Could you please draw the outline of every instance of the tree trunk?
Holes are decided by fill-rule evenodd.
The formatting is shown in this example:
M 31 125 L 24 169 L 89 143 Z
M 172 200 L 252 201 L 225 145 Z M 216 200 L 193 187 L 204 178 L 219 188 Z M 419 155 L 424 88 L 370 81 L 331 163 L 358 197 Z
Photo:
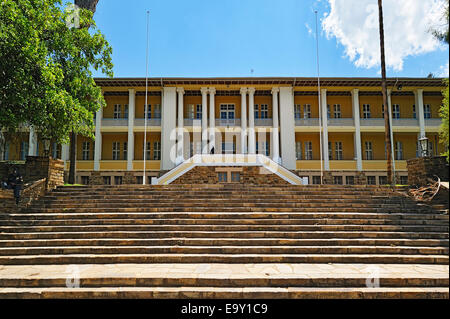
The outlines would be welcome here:
M 384 33 L 383 19 L 383 15 L 382 0 L 378 0 L 379 12 L 379 24 L 380 38 L 381 60 L 382 86 L 383 102 L 384 108 L 385 130 L 386 153 L 387 155 L 387 179 L 389 184 L 393 185 L 394 181 L 392 171 L 392 162 L 391 141 L 390 134 L 389 111 L 387 97 L 386 73 L 385 58 Z
M 77 134 L 73 132 L 71 133 L 70 146 L 70 160 L 69 177 L 69 181 L 68 179 L 69 184 L 75 184 L 76 161 L 76 152 L 77 138 Z M 74 0 L 75 5 L 79 6 L 81 8 L 87 9 L 95 13 L 97 4 L 99 0 Z

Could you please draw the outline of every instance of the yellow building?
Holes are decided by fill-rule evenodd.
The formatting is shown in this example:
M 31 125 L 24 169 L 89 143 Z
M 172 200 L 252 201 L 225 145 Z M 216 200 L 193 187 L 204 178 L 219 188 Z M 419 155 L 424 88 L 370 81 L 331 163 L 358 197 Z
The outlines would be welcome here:
M 172 169 L 195 154 L 210 154 L 213 147 L 215 154 L 227 153 L 242 154 L 263 154 L 312 183 L 320 183 L 321 169 L 330 183 L 351 184 L 364 175 L 368 184 L 386 184 L 385 131 L 380 80 L 373 78 L 322 78 L 319 103 L 317 79 L 309 78 L 149 78 L 147 121 L 145 111 L 145 78 L 122 78 L 108 79 L 100 78 L 95 81 L 102 87 L 107 106 L 96 114 L 96 141 L 79 136 L 77 143 L 77 183 L 90 183 L 93 175 L 100 176 L 105 184 L 121 184 L 124 176 L 132 176 L 133 182 L 142 183 L 145 156 L 146 176 L 158 176 Z M 440 155 L 444 146 L 439 143 L 438 131 L 441 121 L 438 114 L 442 99 L 441 92 L 443 84 L 441 79 L 416 78 L 388 79 L 388 105 L 392 119 L 394 164 L 399 183 L 407 183 L 406 160 L 419 156 L 418 138 L 425 136 L 429 139 L 429 150 L 432 155 Z M 4 160 L 23 159 L 27 155 L 42 154 L 42 145 L 30 134 L 24 132 L 0 154 Z M 68 144 L 61 147 L 53 147 L 53 156 L 61 157 L 69 168 Z M 144 155 L 144 139 L 146 151 Z

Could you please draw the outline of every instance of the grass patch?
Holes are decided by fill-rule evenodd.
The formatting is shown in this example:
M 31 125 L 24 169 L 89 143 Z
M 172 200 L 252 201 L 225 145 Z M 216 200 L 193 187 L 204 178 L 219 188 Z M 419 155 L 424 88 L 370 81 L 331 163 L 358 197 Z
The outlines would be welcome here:
M 84 186 L 86 185 L 76 184 L 64 184 L 65 188 L 67 186 L 73 187 L 71 186 Z

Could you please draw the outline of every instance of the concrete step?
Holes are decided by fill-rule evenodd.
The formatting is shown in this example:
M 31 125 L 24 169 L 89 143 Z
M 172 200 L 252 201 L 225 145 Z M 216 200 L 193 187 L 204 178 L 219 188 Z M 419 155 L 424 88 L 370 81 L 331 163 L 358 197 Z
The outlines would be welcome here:
M 339 263 L 404 264 L 421 264 L 448 265 L 449 257 L 444 255 L 415 255 L 381 254 L 377 255 L 369 254 L 294 254 L 287 255 L 281 254 L 175 254 L 110 254 L 96 255 L 82 254 L 60 255 L 24 255 L 0 256 L 0 265 L 28 265 L 87 264 L 97 264 L 140 263 L 146 264 L 151 263 L 251 263 Z
M 0 233 L 0 239 L 11 240 L 48 239 L 95 239 L 106 238 L 117 239 L 121 238 L 125 239 L 164 238 L 184 237 L 189 238 L 258 238 L 315 239 L 339 238 L 350 239 L 374 238 L 397 239 L 449 239 L 449 233 L 429 232 L 403 232 L 355 231 L 317 231 L 294 231 L 290 232 L 282 231 L 204 231 L 148 231 L 140 232 L 136 231 L 82 232 L 43 232 L 21 233 Z
M 193 245 L 206 247 L 223 245 L 228 246 L 310 246 L 380 246 L 382 247 L 387 246 L 392 247 L 401 246 L 416 247 L 420 246 L 425 247 L 441 247 L 448 248 L 449 244 L 449 239 L 357 239 L 332 238 L 328 239 L 313 239 L 259 238 L 248 239 L 242 238 L 182 238 L 142 239 L 63 239 L 19 240 L 0 240 L 0 247 L 47 247 L 60 246 L 61 247 L 74 246 L 172 246 L 176 245 L 180 247 Z
M 7 299 L 81 299 L 122 299 L 126 298 L 133 299 L 449 299 L 449 289 L 440 287 L 408 288 L 314 288 L 231 288 L 209 287 L 138 287 L 118 288 L 6 288 L 0 289 L 0 298 Z
M 196 218 L 174 219 L 160 218 L 162 219 L 146 219 L 142 218 L 138 219 L 114 219 L 110 218 L 80 219 L 62 219 L 56 218 L 54 219 L 41 219 L 37 220 L 33 219 L 21 220 L 9 219 L 11 220 L 0 220 L 0 226 L 14 226 L 18 227 L 25 226 L 84 226 L 107 225 L 386 225 L 409 226 L 442 226 L 447 227 L 449 221 L 443 220 L 419 220 L 411 219 L 407 220 L 365 219 L 338 219 L 334 218 L 326 219 L 321 219 L 317 218 L 313 219 L 272 219 L 268 218 L 264 219 L 260 218 L 248 219 L 216 219 Z
M 219 232 L 226 231 L 283 231 L 287 232 L 310 231 L 357 231 L 402 232 L 433 232 L 442 233 L 449 232 L 448 226 L 400 225 L 97 225 L 95 226 L 91 225 L 85 226 L 78 225 L 74 226 L 0 226 L 0 233 L 22 233 L 45 232 L 105 232 L 132 231 L 141 232 L 146 231 L 150 232 L 157 231 L 215 231 Z
M 286 254 L 284 255 L 293 254 L 299 255 L 306 254 L 310 255 L 317 254 L 370 254 L 426 255 L 448 255 L 449 251 L 448 247 L 418 247 L 398 246 L 394 247 L 388 246 L 381 247 L 371 246 L 273 246 L 229 246 L 219 245 L 210 247 L 202 246 L 152 246 L 148 247 L 138 246 L 77 246 L 66 247 L 62 246 L 58 247 L 28 247 L 0 248 L 0 256 L 39 255 L 59 255 L 86 254 L 93 255 L 134 254 L 136 255 L 141 254 L 145 255 L 154 254 Z
M 316 212 L 336 212 L 383 213 L 404 213 L 408 212 L 415 213 L 432 213 L 433 211 L 428 207 L 421 209 L 417 208 L 413 210 L 411 209 L 404 209 L 395 205 L 391 207 L 384 207 L 382 208 L 378 206 L 372 207 L 337 207 L 333 206 L 329 207 L 279 207 L 272 205 L 268 207 L 264 207 L 236 206 L 232 207 L 210 206 L 196 206 L 188 207 L 180 205 L 168 205 L 165 207 L 161 207 L 158 205 L 155 207 L 116 207 L 76 208 L 35 208 L 25 209 L 24 212 L 39 213 L 57 213 L 61 212 L 68 213 L 109 213 L 128 212 L 132 213 L 139 212 L 216 212 L 221 211 L 225 213 L 236 212 L 236 211 L 245 212 Z
M 0 220 L 15 221 L 33 220 L 58 219 L 72 220 L 77 219 L 131 219 L 137 220 L 146 219 L 173 219 L 177 220 L 184 219 L 218 219 L 222 220 L 259 219 L 273 220 L 274 219 L 282 219 L 286 220 L 293 219 L 331 219 L 335 220 L 342 219 L 370 219 L 396 221 L 404 220 L 411 221 L 435 220 L 449 222 L 449 215 L 437 214 L 399 213 L 374 213 L 342 212 L 312 212 L 308 213 L 300 212 L 283 213 L 275 212 L 242 212 L 238 211 L 230 212 L 172 212 L 154 213 L 150 212 L 110 213 L 79 213 L 75 212 L 71 213 L 66 212 L 46 213 L 36 213 L 30 212 L 6 214 L 0 214 Z

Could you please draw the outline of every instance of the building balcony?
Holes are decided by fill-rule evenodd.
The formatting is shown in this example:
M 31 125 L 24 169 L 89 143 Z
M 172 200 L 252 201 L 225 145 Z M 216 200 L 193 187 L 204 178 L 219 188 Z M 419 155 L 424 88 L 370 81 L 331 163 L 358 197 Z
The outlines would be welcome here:
M 147 126 L 152 126 L 156 127 L 161 126 L 161 119 L 159 118 L 154 118 L 150 119 L 147 119 Z M 145 126 L 145 118 L 136 118 L 134 122 L 134 126 L 143 127 Z
M 122 119 L 124 118 L 119 119 L 107 118 L 103 118 L 101 121 L 102 128 L 103 127 L 127 127 L 128 125 L 128 119 Z
M 265 127 L 272 127 L 273 125 L 273 119 L 271 118 L 268 118 L 264 119 L 255 119 L 255 125 L 256 127 L 260 126 Z
M 353 127 L 354 125 L 354 119 L 352 118 L 341 118 L 335 119 L 337 118 L 330 118 L 332 119 L 328 119 L 328 126 L 342 126 Z
M 295 125 L 298 126 L 319 126 L 319 118 L 317 118 L 297 119 L 299 118 L 295 119 Z

